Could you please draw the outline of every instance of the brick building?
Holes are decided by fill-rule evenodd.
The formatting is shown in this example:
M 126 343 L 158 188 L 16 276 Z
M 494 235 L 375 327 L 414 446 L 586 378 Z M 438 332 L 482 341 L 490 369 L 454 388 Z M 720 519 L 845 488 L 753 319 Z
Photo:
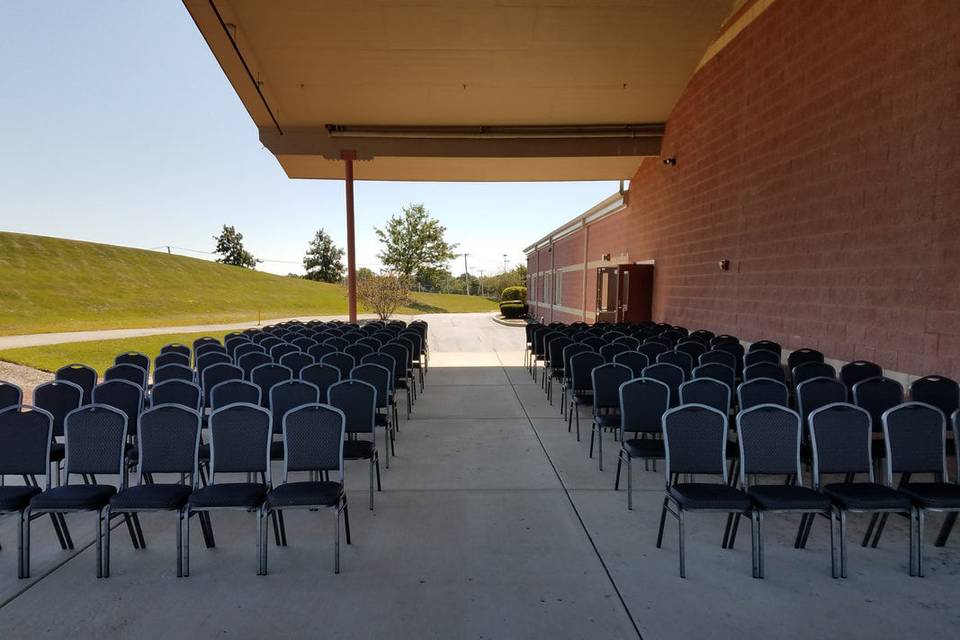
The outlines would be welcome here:
M 626 189 L 528 247 L 530 315 L 561 321 L 595 320 L 598 266 L 654 262 L 653 320 L 733 334 L 748 342 L 762 338 L 780 341 L 785 348 L 814 347 L 839 362 L 865 358 L 907 376 L 935 373 L 960 377 L 960 3 L 937 0 L 909 3 L 788 1 L 746 3 L 712 45 L 669 115 L 659 158 L 644 158 Z M 729 260 L 728 271 L 719 269 L 720 260 Z

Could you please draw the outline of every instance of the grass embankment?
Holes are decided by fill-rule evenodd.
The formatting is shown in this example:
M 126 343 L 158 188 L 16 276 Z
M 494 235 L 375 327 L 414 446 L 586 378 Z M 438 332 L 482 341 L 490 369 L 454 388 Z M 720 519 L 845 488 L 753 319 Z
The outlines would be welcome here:
M 346 314 L 346 296 L 340 286 L 263 273 L 192 258 L 130 248 L 22 234 L 0 233 L 0 335 L 9 335 L 101 329 L 153 327 L 225 323 L 289 317 Z M 411 305 L 402 309 L 398 313 L 434 313 L 496 310 L 496 304 L 482 297 L 445 294 L 413 293 Z
M 129 248 L 44 237 L 0 232 L 0 336 L 66 331 L 173 326 L 252 321 L 288 317 L 303 317 L 346 314 L 346 300 L 341 286 L 267 274 L 191 258 Z M 124 339 L 66 343 L 0 351 L 0 359 L 50 371 L 72 362 L 83 362 L 103 372 L 117 354 L 131 349 L 155 357 L 162 345 L 172 342 L 189 342 L 203 335 L 223 336 L 223 331 L 215 333 L 168 334 Z M 483 297 L 451 294 L 412 293 L 410 305 L 397 311 L 401 314 L 494 311 L 497 304 Z

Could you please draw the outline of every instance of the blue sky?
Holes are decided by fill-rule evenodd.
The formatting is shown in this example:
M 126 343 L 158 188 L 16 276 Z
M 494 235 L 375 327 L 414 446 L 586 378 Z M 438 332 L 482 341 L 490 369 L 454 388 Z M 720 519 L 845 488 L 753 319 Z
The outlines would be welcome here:
M 89 2 L 0 2 L 0 55 L 5 77 L 0 109 L 0 230 L 56 236 L 145 248 L 164 245 L 209 251 L 221 224 L 234 224 L 244 235 L 246 245 L 257 257 L 286 262 L 265 262 L 260 268 L 278 273 L 297 272 L 307 243 L 320 225 L 342 246 L 345 242 L 343 183 L 336 181 L 288 180 L 273 156 L 259 144 L 256 129 L 181 3 L 170 0 L 104 1 Z M 523 260 L 522 248 L 617 190 L 617 182 L 545 183 L 413 183 L 361 182 L 356 185 L 358 264 L 377 268 L 378 243 L 372 230 L 409 202 L 422 202 L 448 229 L 448 238 L 470 254 L 470 271 L 502 269 L 504 252 L 512 264 Z M 455 273 L 462 273 L 462 258 L 454 265 Z

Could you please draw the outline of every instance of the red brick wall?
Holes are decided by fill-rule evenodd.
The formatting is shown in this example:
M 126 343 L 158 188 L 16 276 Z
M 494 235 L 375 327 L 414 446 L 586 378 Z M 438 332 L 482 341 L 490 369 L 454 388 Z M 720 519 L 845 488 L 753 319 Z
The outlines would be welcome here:
M 617 224 L 591 228 L 589 255 L 628 249 L 630 261 L 656 259 L 654 316 L 657 320 L 736 334 L 745 340 L 774 339 L 791 348 L 809 345 L 838 360 L 869 359 L 888 369 L 914 374 L 939 373 L 960 378 L 960 2 L 949 0 L 899 2 L 778 0 L 695 74 L 669 119 L 661 153 L 678 158 L 674 168 L 652 158 L 642 164 L 631 182 L 628 212 L 609 218 Z M 731 261 L 730 271 L 721 273 L 716 262 L 724 257 Z

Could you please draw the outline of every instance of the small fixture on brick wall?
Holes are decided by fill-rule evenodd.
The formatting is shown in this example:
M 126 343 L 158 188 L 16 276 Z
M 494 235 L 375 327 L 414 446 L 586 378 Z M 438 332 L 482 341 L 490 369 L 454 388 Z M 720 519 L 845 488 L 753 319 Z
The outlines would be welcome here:
M 663 159 L 663 164 L 669 166 L 676 166 L 677 162 L 677 161 L 676 157 L 671 156 Z
M 610 261 L 611 257 L 611 253 L 607 253 L 602 255 L 602 260 L 605 261 Z
M 724 271 L 729 271 L 730 265 L 730 260 L 728 259 L 722 259 L 718 261 L 719 270 Z

